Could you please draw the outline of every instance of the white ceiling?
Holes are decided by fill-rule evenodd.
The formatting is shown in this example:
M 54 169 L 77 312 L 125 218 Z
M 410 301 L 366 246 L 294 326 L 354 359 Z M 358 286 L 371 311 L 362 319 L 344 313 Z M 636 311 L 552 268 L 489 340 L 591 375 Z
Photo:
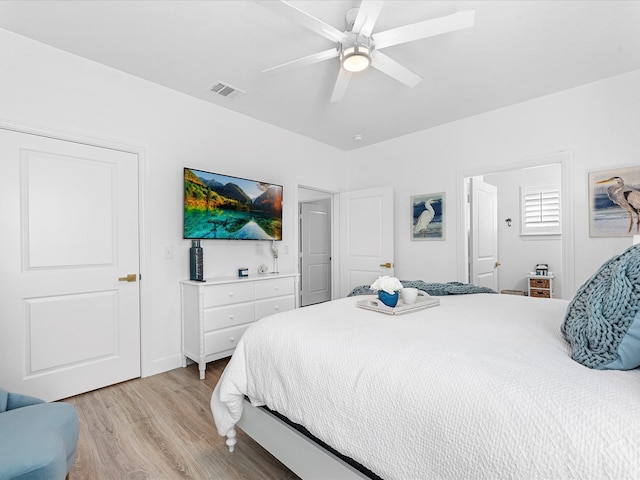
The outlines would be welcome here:
M 261 74 L 263 69 L 331 48 L 332 43 L 253 1 L 4 1 L 0 1 L 0 27 L 263 121 L 347 151 L 640 68 L 640 1 L 417 1 L 389 0 L 385 3 L 373 33 L 467 9 L 476 9 L 475 27 L 384 49 L 386 54 L 425 79 L 412 89 L 371 68 L 353 78 L 342 103 L 329 103 L 339 66 L 337 59 L 278 74 Z M 359 1 L 291 1 L 299 8 L 341 30 L 346 30 L 344 12 Z M 212 94 L 208 89 L 219 80 L 248 92 L 232 100 Z M 353 135 L 363 135 L 363 141 L 354 142 Z

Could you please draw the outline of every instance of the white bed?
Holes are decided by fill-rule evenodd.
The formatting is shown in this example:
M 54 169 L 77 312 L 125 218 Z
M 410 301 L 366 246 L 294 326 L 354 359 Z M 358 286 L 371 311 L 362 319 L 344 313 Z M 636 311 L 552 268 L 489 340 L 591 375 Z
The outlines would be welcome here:
M 385 479 L 605 479 L 640 478 L 640 371 L 595 371 L 573 361 L 560 331 L 567 301 L 503 295 L 477 294 L 440 297 L 441 306 L 394 317 L 354 306 L 363 297 L 351 297 L 266 317 L 247 330 L 214 391 L 210 405 L 219 434 L 232 436 L 243 411 L 245 394 L 254 406 L 265 405 L 308 429 L 316 437 Z

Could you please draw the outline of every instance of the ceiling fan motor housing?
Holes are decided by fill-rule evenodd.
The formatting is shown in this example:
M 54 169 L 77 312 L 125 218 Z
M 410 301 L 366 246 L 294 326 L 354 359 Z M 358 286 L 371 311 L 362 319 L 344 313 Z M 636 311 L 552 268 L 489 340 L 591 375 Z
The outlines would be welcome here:
M 351 32 L 347 32 L 347 38 L 341 44 L 341 51 L 340 55 L 342 67 L 349 72 L 359 72 L 365 70 L 371 63 L 371 54 L 373 47 L 371 38 Z

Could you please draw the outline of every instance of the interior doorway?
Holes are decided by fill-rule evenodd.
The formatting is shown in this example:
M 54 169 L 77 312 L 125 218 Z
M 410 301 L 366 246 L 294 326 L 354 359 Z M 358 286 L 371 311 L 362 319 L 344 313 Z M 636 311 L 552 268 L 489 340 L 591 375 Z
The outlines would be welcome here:
M 332 223 L 333 193 L 326 192 L 305 187 L 299 187 L 298 192 L 299 231 L 298 266 L 300 277 L 300 307 L 324 302 L 332 299 L 332 250 L 333 236 Z
M 480 177 L 469 178 L 469 235 L 469 275 L 468 282 L 480 286 L 490 288 L 495 291 L 500 291 L 499 273 L 501 264 L 498 260 L 498 231 L 497 214 L 498 200 L 497 187 L 488 182 L 484 182 Z
M 298 270 L 301 280 L 300 298 L 305 288 L 305 282 L 312 290 L 323 291 L 324 298 L 313 297 L 310 304 L 300 301 L 301 306 L 347 296 L 353 287 L 372 283 L 379 275 L 393 275 L 395 262 L 394 257 L 394 229 L 393 192 L 392 187 L 379 187 L 338 193 L 299 185 L 298 190 L 299 221 L 298 230 Z M 318 243 L 313 246 L 319 257 L 323 255 L 328 259 L 329 268 L 314 268 L 323 275 L 312 280 L 304 278 L 312 274 L 305 269 L 311 262 L 303 259 L 303 245 L 308 245 L 311 241 Z M 316 214 L 315 227 L 310 230 L 304 226 L 302 213 L 305 204 Z M 316 242 L 315 236 L 325 235 L 328 229 L 328 241 Z M 324 206 L 320 211 L 319 204 L 329 205 L 328 212 Z
M 550 263 L 556 275 L 554 289 L 556 298 L 570 298 L 574 292 L 573 231 L 573 210 L 571 186 L 571 152 L 560 152 L 529 159 L 523 161 L 459 172 L 458 184 L 461 190 L 461 209 L 458 221 L 458 234 L 462 240 L 459 245 L 459 277 L 470 281 L 472 257 L 470 251 L 475 240 L 471 227 L 471 212 L 469 200 L 469 191 L 470 179 L 480 177 L 486 182 L 501 185 L 503 190 L 512 189 L 510 197 L 498 194 L 498 219 L 497 223 L 499 243 L 496 267 L 500 269 L 500 282 L 498 290 L 508 289 L 526 291 L 526 282 L 527 274 L 534 269 L 536 263 Z M 559 182 L 560 187 L 561 217 L 561 234 L 553 236 L 531 236 L 521 235 L 520 222 L 520 183 L 535 182 L 544 184 L 546 180 Z

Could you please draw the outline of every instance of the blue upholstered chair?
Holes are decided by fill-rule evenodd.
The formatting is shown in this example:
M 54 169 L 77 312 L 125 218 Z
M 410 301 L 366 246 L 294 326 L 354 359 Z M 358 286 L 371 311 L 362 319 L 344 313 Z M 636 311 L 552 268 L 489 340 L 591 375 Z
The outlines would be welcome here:
M 7 392 L 0 387 L 0 480 L 18 479 L 23 480 L 60 480 L 67 478 L 76 456 L 79 424 L 75 409 L 71 404 L 58 402 L 48 403 L 36 398 Z

